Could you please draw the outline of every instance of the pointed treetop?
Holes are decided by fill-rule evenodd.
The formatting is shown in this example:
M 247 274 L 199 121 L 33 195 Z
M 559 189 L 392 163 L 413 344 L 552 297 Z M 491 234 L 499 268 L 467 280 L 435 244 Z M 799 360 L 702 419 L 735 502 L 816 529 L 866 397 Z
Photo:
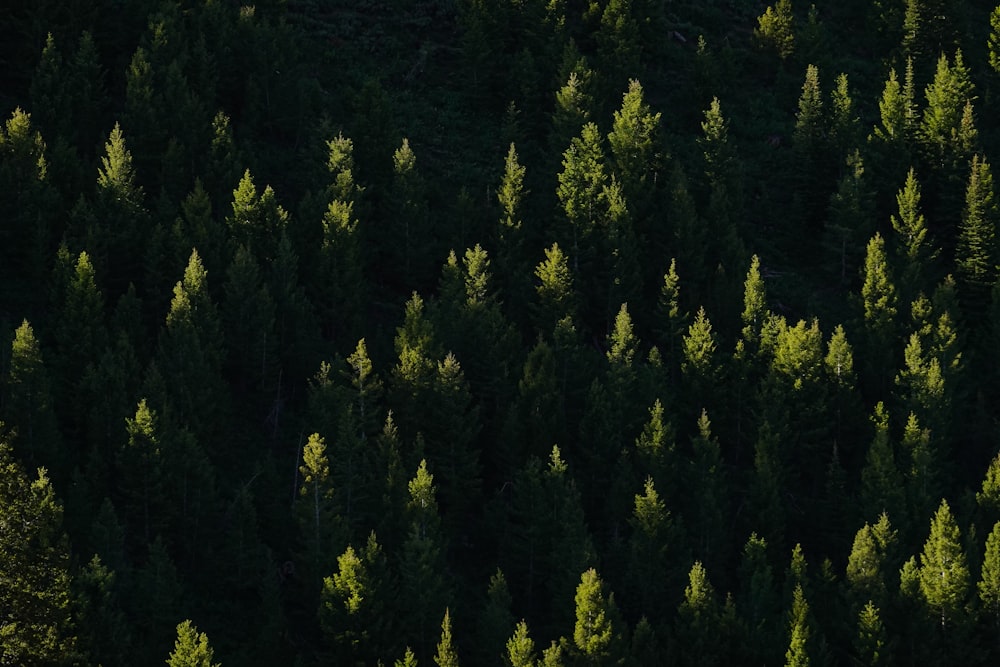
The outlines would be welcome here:
M 132 156 L 126 145 L 124 135 L 119 124 L 116 122 L 105 145 L 105 155 L 101 159 L 102 166 L 99 170 L 98 179 L 98 185 L 101 189 L 110 193 L 112 197 L 129 201 L 136 202 L 141 197 L 142 189 L 135 184 L 135 174 L 132 162 Z
M 214 652 L 209 643 L 207 635 L 199 632 L 190 620 L 186 620 L 177 625 L 177 637 L 174 648 L 166 662 L 169 667 L 221 667 L 219 663 L 213 663 Z
M 446 608 L 442 623 L 442 629 L 440 641 L 437 646 L 437 652 L 434 658 L 434 662 L 440 667 L 459 667 L 459 661 L 452 637 L 452 628 L 450 616 L 450 610 Z

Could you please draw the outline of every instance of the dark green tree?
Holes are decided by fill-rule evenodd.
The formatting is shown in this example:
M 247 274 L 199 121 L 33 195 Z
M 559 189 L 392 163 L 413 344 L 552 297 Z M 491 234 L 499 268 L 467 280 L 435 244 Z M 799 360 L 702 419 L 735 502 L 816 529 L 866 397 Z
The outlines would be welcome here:
M 977 154 L 973 156 L 966 194 L 965 206 L 959 226 L 956 247 L 956 269 L 960 296 L 966 317 L 971 322 L 976 323 L 985 311 L 992 285 L 996 282 L 998 253 L 996 236 L 997 208 L 994 198 L 992 173 L 989 164 Z

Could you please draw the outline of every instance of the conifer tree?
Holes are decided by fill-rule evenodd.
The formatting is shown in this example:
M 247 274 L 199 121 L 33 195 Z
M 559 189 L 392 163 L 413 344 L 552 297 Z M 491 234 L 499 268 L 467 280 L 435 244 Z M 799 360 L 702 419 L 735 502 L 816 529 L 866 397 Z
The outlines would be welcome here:
M 644 99 L 644 91 L 638 80 L 630 79 L 628 85 L 628 91 L 623 95 L 621 108 L 613 113 L 613 129 L 608 135 L 608 141 L 618 177 L 622 184 L 626 197 L 636 211 L 636 220 L 643 232 L 650 199 L 650 191 L 655 181 L 658 168 L 658 137 L 661 114 L 652 112 Z
M 593 665 L 604 664 L 614 658 L 621 630 L 613 626 L 616 614 L 614 607 L 613 595 L 605 597 L 603 581 L 593 567 L 582 573 L 576 596 L 576 622 L 574 627 L 573 642 L 582 664 Z
M 846 287 L 856 274 L 861 262 L 860 250 L 865 240 L 872 233 L 872 198 L 868 188 L 868 179 L 865 175 L 865 168 L 860 152 L 856 149 L 847 155 L 845 172 L 841 178 L 836 192 L 830 197 L 829 218 L 824 230 L 825 244 L 838 260 L 837 265 L 841 285 Z
M 794 590 L 792 607 L 789 617 L 789 641 L 788 648 L 785 654 L 785 667 L 807 667 L 811 664 L 810 655 L 810 638 L 811 632 L 809 618 L 809 606 L 805 598 L 801 584 L 798 584 Z
M 33 328 L 26 319 L 15 331 L 11 345 L 6 383 L 6 399 L 3 412 L 11 426 L 16 429 L 22 444 L 22 457 L 29 465 L 50 467 L 56 474 L 58 483 L 62 483 L 68 471 L 67 464 L 71 463 L 63 449 L 54 411 L 50 376 L 43 357 L 41 347 Z
M 15 459 L 9 433 L 0 423 L 0 559 L 0 572 L 5 573 L 0 593 L 0 664 L 69 664 L 76 659 L 71 613 L 69 559 L 69 544 L 62 528 L 63 507 L 56 497 L 45 468 L 38 468 L 36 479 L 29 478 Z
M 795 44 L 794 25 L 794 19 L 790 0 L 778 0 L 776 5 L 768 6 L 763 14 L 757 18 L 757 27 L 754 32 L 755 38 L 766 48 L 775 52 L 783 60 L 789 58 L 794 51 Z
M 511 143 L 505 160 L 504 172 L 497 190 L 497 197 L 501 212 L 497 232 L 499 250 L 497 254 L 499 281 L 506 288 L 508 299 L 516 303 L 528 295 L 527 266 L 524 261 L 526 254 L 525 248 L 529 230 L 523 225 L 523 218 L 526 208 L 524 200 L 528 192 L 525 188 L 525 177 L 526 169 L 520 162 L 514 143 Z
M 872 417 L 875 433 L 868 451 L 865 465 L 862 471 L 862 504 L 871 515 L 871 521 L 877 514 L 886 513 L 890 516 L 901 516 L 904 508 L 904 492 L 903 479 L 897 463 L 889 431 L 889 415 L 883 403 L 879 402 L 876 406 Z
M 685 648 L 683 652 L 691 656 L 687 664 L 697 664 L 697 660 L 711 662 L 719 658 L 720 648 L 716 633 L 721 620 L 719 607 L 715 591 L 701 562 L 695 561 L 688 574 L 689 582 L 684 591 L 684 599 L 678 609 L 681 624 L 679 629 Z
M 38 130 L 32 125 L 31 116 L 18 107 L 0 129 L 0 213 L 6 221 L 0 230 L 0 276 L 3 280 L 2 294 L 7 302 L 17 306 L 17 312 L 32 312 L 38 309 L 45 277 L 44 272 L 51 261 L 52 240 L 59 231 L 54 223 L 57 202 L 46 144 Z
M 644 487 L 644 493 L 634 495 L 634 508 L 629 522 L 633 531 L 630 540 L 628 579 L 632 593 L 629 598 L 635 601 L 635 609 L 646 616 L 659 617 L 665 610 L 664 600 L 668 597 L 670 590 L 670 573 L 664 565 L 667 557 L 677 547 L 676 532 L 672 517 L 659 495 L 652 479 L 647 477 Z
M 573 273 L 579 281 L 593 262 L 593 256 L 586 250 L 591 246 L 590 239 L 602 216 L 607 178 L 604 166 L 604 155 L 601 136 L 595 123 L 587 123 L 583 127 L 579 136 L 573 138 L 563 155 L 563 170 L 559 175 L 558 197 L 569 229 L 567 233 L 561 235 L 571 253 Z
M 306 544 L 312 579 L 318 583 L 325 572 L 331 569 L 332 561 L 331 552 L 336 553 L 342 548 L 339 514 L 331 478 L 330 464 L 325 441 L 318 433 L 312 433 L 302 450 L 302 464 L 298 467 L 301 478 L 297 508 L 300 529 Z
M 544 333 L 552 331 L 558 321 L 567 316 L 572 317 L 576 314 L 577 297 L 573 287 L 573 278 L 569 268 L 569 260 L 556 242 L 549 248 L 545 249 L 545 260 L 538 264 L 534 273 L 537 279 L 536 290 L 539 300 L 536 313 L 536 320 L 539 330 Z
M 968 319 L 975 323 L 985 311 L 989 292 L 997 277 L 997 267 L 998 253 L 996 236 L 997 212 L 993 189 L 993 178 L 989 164 L 977 154 L 973 156 L 967 189 L 965 206 L 958 230 L 956 253 L 956 269 L 962 303 Z
M 705 402 L 714 390 L 719 369 L 715 356 L 717 346 L 711 324 L 702 306 L 698 312 L 687 333 L 683 338 L 683 357 L 681 368 L 690 390 L 689 401 L 694 409 L 706 407 Z
M 914 171 L 911 167 L 903 186 L 896 196 L 899 216 L 891 215 L 891 223 L 896 235 L 896 254 L 899 263 L 900 287 L 903 303 L 912 301 L 921 290 L 925 289 L 925 281 L 938 252 L 931 245 L 924 216 L 920 208 L 921 190 Z
M 478 657 L 477 664 L 502 666 L 506 664 L 503 659 L 505 646 L 510 651 L 509 647 L 521 631 L 520 625 L 514 630 L 515 636 L 510 637 L 511 629 L 515 627 L 514 617 L 511 612 L 512 599 L 504 573 L 499 569 L 490 577 L 486 602 L 478 617 L 477 628 Z M 527 635 L 527 627 L 525 626 L 523 635 L 515 642 L 515 651 L 526 651 L 533 654 L 534 644 Z
M 450 611 L 446 608 L 442 624 L 441 639 L 437 646 L 437 652 L 434 658 L 434 662 L 440 667 L 459 667 L 459 662 L 457 652 L 453 644 Z
M 327 143 L 329 151 L 328 168 L 333 181 L 328 187 L 330 199 L 321 221 L 322 234 L 319 251 L 318 284 L 315 289 L 313 298 L 321 315 L 324 331 L 332 337 L 339 333 L 355 334 L 361 321 L 365 287 L 362 248 L 363 233 L 355 209 L 363 189 L 354 182 L 353 142 L 341 134 Z
M 977 583 L 978 596 L 982 606 L 982 612 L 985 620 L 992 622 L 994 628 L 1000 627 L 1000 522 L 996 522 L 987 537 L 980 579 Z
M 885 391 L 891 366 L 886 358 L 885 350 L 890 349 L 896 337 L 897 292 L 887 260 L 884 240 L 877 231 L 868 243 L 863 273 L 864 280 L 861 291 L 865 329 L 867 337 L 865 348 L 866 367 L 868 382 L 877 389 Z
M 510 667 L 535 667 L 537 660 L 534 641 L 530 637 L 527 623 L 522 619 L 517 625 L 514 633 L 506 643 L 507 659 Z
M 874 667 L 885 664 L 890 659 L 891 653 L 887 640 L 885 627 L 880 617 L 879 608 L 870 601 L 861 610 L 858 615 L 856 635 L 854 641 L 854 646 L 858 657 L 863 663 Z
M 200 633 L 190 620 L 186 620 L 177 625 L 177 638 L 175 642 L 174 649 L 170 654 L 166 662 L 169 667 L 221 667 L 221 663 L 213 663 L 214 652 L 205 633 Z
M 449 584 L 445 577 L 444 546 L 433 475 L 428 471 L 426 459 L 421 461 L 415 475 L 408 483 L 409 499 L 406 509 L 409 526 L 408 535 L 402 546 L 399 568 L 402 597 L 401 608 L 407 627 L 406 637 L 413 639 L 420 648 L 419 653 L 425 656 L 429 654 L 432 638 L 429 634 L 434 620 L 444 607 L 447 619 L 447 609 L 450 598 Z
M 961 623 L 964 615 L 970 581 L 968 569 L 960 538 L 960 532 L 947 502 L 943 499 L 931 523 L 931 531 L 920 556 L 919 577 L 919 590 L 932 615 L 939 619 L 941 630 Z

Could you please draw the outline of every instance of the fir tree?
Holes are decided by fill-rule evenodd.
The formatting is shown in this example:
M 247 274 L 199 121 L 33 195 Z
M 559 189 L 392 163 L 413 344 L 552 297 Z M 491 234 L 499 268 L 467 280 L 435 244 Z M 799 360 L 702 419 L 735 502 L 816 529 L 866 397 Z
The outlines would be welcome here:
M 55 494 L 45 469 L 38 468 L 36 479 L 29 478 L 14 457 L 9 434 L 0 423 L 0 527 L 0 570 L 5 574 L 0 590 L 0 664 L 69 664 L 75 661 L 75 645 L 71 617 L 69 559 L 69 545 L 62 528 L 63 509 Z
M 784 61 L 793 54 L 795 45 L 794 19 L 790 0 L 779 0 L 775 6 L 768 6 L 763 14 L 757 18 L 757 27 L 754 32 L 754 36 L 764 47 L 774 51 Z
M 175 642 L 174 649 L 170 654 L 166 662 L 169 667 L 221 667 L 221 663 L 213 663 L 214 652 L 205 633 L 200 633 L 190 620 L 186 620 L 177 625 L 177 638 Z
M 943 499 L 931 523 L 931 531 L 920 556 L 919 577 L 919 586 L 921 594 L 932 614 L 940 619 L 940 626 L 943 632 L 947 627 L 961 623 L 965 610 L 970 582 L 968 569 L 960 538 L 960 532 L 947 502 Z

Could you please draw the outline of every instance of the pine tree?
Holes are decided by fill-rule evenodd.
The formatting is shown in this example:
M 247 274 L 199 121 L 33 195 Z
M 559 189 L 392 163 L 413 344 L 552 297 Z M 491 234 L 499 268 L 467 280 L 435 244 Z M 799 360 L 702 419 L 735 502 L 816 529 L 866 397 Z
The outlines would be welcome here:
M 535 644 L 529 635 L 527 623 L 522 619 L 517 625 L 514 633 L 506 643 L 507 659 L 510 667 L 535 667 L 537 658 L 536 655 Z
M 856 149 L 847 155 L 845 172 L 841 178 L 836 192 L 830 197 L 829 218 L 824 231 L 824 241 L 826 246 L 838 260 L 836 266 L 839 270 L 839 279 L 842 286 L 847 286 L 856 274 L 861 262 L 860 251 L 865 239 L 871 234 L 873 226 L 872 214 L 873 204 L 871 194 L 868 189 L 868 179 L 865 175 L 865 168 L 860 152 Z
M 420 655 L 429 656 L 432 638 L 429 633 L 434 620 L 444 607 L 446 615 L 450 597 L 449 584 L 445 577 L 446 572 L 443 552 L 445 545 L 441 530 L 433 476 L 428 470 L 426 461 L 422 459 L 414 477 L 408 483 L 410 497 L 406 510 L 409 526 L 408 535 L 402 546 L 399 568 L 402 618 L 407 629 L 405 637 L 415 640 Z
M 684 592 L 684 600 L 680 605 L 678 611 L 680 619 L 680 637 L 685 647 L 684 653 L 691 656 L 687 664 L 693 665 L 702 662 L 711 663 L 720 658 L 720 649 L 717 632 L 721 623 L 720 612 L 714 588 L 708 578 L 706 570 L 700 561 L 695 561 L 689 572 L 689 582 Z
M 996 282 L 998 253 L 996 235 L 996 227 L 998 219 L 996 202 L 994 202 L 993 179 L 989 164 L 977 154 L 973 155 L 966 195 L 966 203 L 958 230 L 956 253 L 956 267 L 958 282 L 966 317 L 973 321 L 978 320 L 985 311 L 992 285 Z
M 991 621 L 995 629 L 1000 625 L 1000 522 L 996 522 L 987 538 L 980 579 L 977 583 L 978 596 L 982 604 L 982 612 L 985 620 Z
M 69 559 L 69 545 L 62 528 L 63 507 L 56 497 L 45 469 L 38 468 L 36 479 L 29 478 L 15 459 L 9 434 L 0 423 L 0 559 L 0 571 L 5 575 L 0 590 L 0 663 L 11 665 L 50 664 L 70 664 L 77 658 L 71 617 Z
M 901 297 L 904 303 L 912 301 L 921 290 L 925 289 L 925 281 L 937 255 L 937 251 L 930 244 L 926 222 L 920 208 L 921 190 L 914 171 L 911 167 L 902 189 L 896 195 L 899 216 L 891 215 L 891 223 L 896 235 L 896 253 L 899 264 L 897 268 L 899 272 Z
M 611 625 L 615 615 L 613 597 L 605 598 L 604 585 L 595 569 L 591 568 L 582 573 L 575 599 L 576 603 L 576 620 L 573 637 L 574 646 L 583 664 L 596 665 L 604 664 L 613 658 L 620 630 Z
M 446 608 L 442 624 L 442 628 L 441 639 L 437 646 L 437 652 L 434 658 L 434 662 L 440 667 L 459 667 L 459 662 L 457 653 L 452 641 L 452 630 L 449 610 Z
M 210 645 L 206 633 L 200 633 L 190 620 L 186 620 L 177 625 L 177 637 L 174 647 L 166 662 L 169 667 L 221 667 L 221 663 L 213 663 L 214 652 Z
M 644 99 L 644 91 L 638 80 L 630 79 L 627 92 L 623 95 L 621 108 L 613 113 L 613 128 L 607 137 L 617 174 L 622 184 L 626 197 L 636 210 L 636 219 L 642 233 L 650 199 L 649 193 L 655 181 L 659 165 L 657 155 L 661 114 L 652 112 Z
M 885 627 L 880 617 L 879 608 L 870 601 L 858 613 L 857 629 L 854 642 L 855 652 L 862 663 L 874 667 L 885 664 L 891 658 L 891 651 L 888 645 Z
M 877 231 L 868 243 L 863 272 L 864 280 L 861 291 L 866 339 L 864 351 L 866 378 L 870 386 L 883 391 L 887 389 L 888 377 L 893 366 L 890 359 L 886 359 L 886 350 L 891 348 L 896 337 L 897 292 L 887 260 L 884 240 Z
M 810 657 L 810 639 L 811 631 L 809 619 L 809 606 L 804 595 L 802 585 L 798 584 L 794 590 L 792 607 L 789 617 L 789 644 L 785 656 L 785 667 L 807 667 L 811 664 Z
M 794 51 L 795 44 L 794 25 L 794 19 L 790 0 L 778 0 L 776 5 L 768 6 L 763 14 L 757 18 L 757 27 L 754 32 L 754 36 L 762 46 L 777 53 L 782 60 L 789 58 Z
M 573 278 L 569 268 L 569 260 L 557 243 L 544 250 L 546 259 L 535 268 L 534 274 L 539 281 L 535 288 L 539 299 L 536 311 L 536 321 L 539 331 L 545 333 L 552 331 L 558 321 L 568 316 L 572 318 L 576 313 L 578 299 L 573 287 Z
M 12 427 L 16 428 L 22 445 L 22 457 L 29 465 L 46 466 L 54 471 L 58 483 L 62 483 L 68 472 L 67 465 L 71 463 L 62 447 L 54 410 L 50 376 L 46 368 L 40 344 L 32 326 L 24 319 L 15 332 L 11 344 L 3 413 Z
M 970 582 L 968 569 L 960 537 L 960 532 L 947 502 L 943 499 L 931 523 L 931 531 L 920 556 L 919 577 L 919 586 L 921 594 L 932 614 L 939 618 L 942 631 L 949 627 L 961 624 L 965 611 Z
M 318 585 L 324 573 L 330 570 L 333 562 L 331 553 L 337 553 L 342 549 L 339 510 L 331 478 L 331 468 L 325 440 L 317 433 L 313 433 L 301 451 L 302 463 L 299 467 L 301 478 L 297 508 L 300 529 L 306 544 L 311 577 Z
M 529 290 L 527 278 L 527 267 L 524 262 L 526 240 L 529 232 L 523 225 L 522 218 L 525 212 L 525 198 L 528 193 L 524 184 L 526 169 L 520 162 L 514 143 L 511 143 L 505 161 L 504 172 L 497 190 L 497 199 L 501 209 L 501 213 L 497 229 L 498 247 L 498 275 L 502 284 L 506 289 L 508 298 L 515 303 L 526 297 Z
M 477 664 L 500 666 L 508 664 L 502 659 L 505 654 L 504 648 L 513 640 L 511 633 L 516 623 L 511 612 L 512 600 L 505 575 L 499 567 L 496 571 L 490 578 L 485 603 L 480 609 L 477 621 L 476 634 L 478 651 Z M 534 651 L 531 643 L 530 651 Z M 524 637 L 527 637 L 526 627 Z
M 690 326 L 682 344 L 683 358 L 681 365 L 682 372 L 690 390 L 689 401 L 692 407 L 696 409 L 706 407 L 705 402 L 714 391 L 719 371 L 718 363 L 715 358 L 717 346 L 711 324 L 702 306 L 697 313 L 694 321 Z
M 893 444 L 890 438 L 888 413 L 883 403 L 879 402 L 876 406 L 872 417 L 875 433 L 867 454 L 865 466 L 862 471 L 862 506 L 872 515 L 868 517 L 873 520 L 875 515 L 885 512 L 890 516 L 902 516 L 905 498 L 904 493 L 903 479 L 896 461 Z
M 580 281 L 594 260 L 588 251 L 590 239 L 600 221 L 604 207 L 604 196 L 607 179 L 604 166 L 604 155 L 601 136 L 595 123 L 587 123 L 583 127 L 579 136 L 573 138 L 563 155 L 563 171 L 558 175 L 559 183 L 557 193 L 568 228 L 568 233 L 562 235 L 563 240 L 571 252 L 573 275 Z
M 990 31 L 987 40 L 988 61 L 990 66 L 995 72 L 1000 73 L 1000 5 L 992 11 L 990 18 Z
M 0 230 L 0 278 L 3 282 L 2 295 L 15 312 L 36 312 L 41 301 L 46 268 L 50 265 L 53 238 L 59 231 L 53 223 L 57 212 L 53 206 L 57 204 L 47 147 L 42 136 L 32 124 L 31 116 L 18 107 L 0 129 L 0 215 L 6 221 Z

